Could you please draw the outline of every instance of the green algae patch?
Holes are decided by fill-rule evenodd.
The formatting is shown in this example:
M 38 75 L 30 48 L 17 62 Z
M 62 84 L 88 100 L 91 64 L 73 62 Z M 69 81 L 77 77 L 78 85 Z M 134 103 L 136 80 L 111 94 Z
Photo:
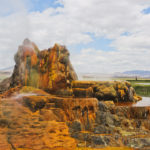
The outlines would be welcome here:
M 19 93 L 21 94 L 24 93 L 34 93 L 38 95 L 50 95 L 48 93 L 40 89 L 29 86 L 24 86 L 20 89 Z
M 38 83 L 39 79 L 39 72 L 38 74 L 37 70 L 33 69 L 31 69 L 27 82 L 27 85 L 32 86 L 36 88 L 40 87 L 39 86 L 39 81 Z

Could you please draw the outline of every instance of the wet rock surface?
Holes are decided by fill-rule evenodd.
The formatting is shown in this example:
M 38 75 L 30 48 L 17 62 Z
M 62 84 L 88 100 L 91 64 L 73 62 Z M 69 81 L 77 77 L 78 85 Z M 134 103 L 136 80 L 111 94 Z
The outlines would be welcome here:
M 16 64 L 12 76 L 0 83 L 0 149 L 3 150 L 75 150 L 98 149 L 116 147 L 126 149 L 138 148 L 141 149 L 150 149 L 150 107 L 137 107 L 116 105 L 115 103 L 122 102 L 120 103 L 135 102 L 142 99 L 136 94 L 129 82 L 124 82 L 112 81 L 108 82 L 100 81 L 77 81 L 77 76 L 69 60 L 69 53 L 65 46 L 61 46 L 57 44 L 52 48 L 46 50 L 40 51 L 34 43 L 27 39 L 26 39 L 19 48 L 15 56 L 15 60 Z
M 141 100 L 141 97 L 136 95 L 135 90 L 132 88 L 130 83 L 129 82 L 111 81 L 73 81 L 72 83 L 73 93 L 75 97 L 94 97 L 101 101 L 105 100 L 108 101 L 108 100 L 112 100 L 115 102 L 135 102 Z
M 67 127 L 66 122 L 62 122 L 62 120 L 61 115 L 55 115 L 55 107 L 48 109 L 44 108 L 42 103 L 40 103 L 36 100 L 34 99 L 38 97 L 38 96 L 32 97 L 34 96 L 23 96 L 16 97 L 16 95 L 12 96 L 12 97 L 0 100 L 0 139 L 4 140 L 0 142 L 0 148 L 1 150 L 28 149 L 34 150 L 49 149 L 62 148 L 71 149 L 76 147 L 76 141 L 72 138 L 70 137 L 68 125 Z M 29 99 L 29 97 L 30 97 L 30 100 L 34 101 L 35 105 L 39 104 L 38 105 L 38 109 L 33 111 L 30 105 L 24 105 L 24 99 Z M 43 98 L 39 96 L 39 99 L 46 99 L 44 94 Z M 60 111 L 59 110 L 59 114 L 62 112 Z M 49 112 L 49 117 L 48 115 Z
M 9 97 L 1 98 L 0 101 L 0 137 L 3 138 L 3 142 L 0 146 L 2 150 L 25 149 L 29 149 L 33 150 L 62 148 L 67 149 L 74 149 L 77 147 L 83 147 L 102 148 L 109 146 L 114 147 L 122 147 L 126 146 L 136 148 L 150 148 L 149 142 L 150 132 L 150 123 L 148 120 L 150 117 L 150 107 L 144 107 L 140 109 L 135 107 L 121 106 L 116 107 L 113 101 L 99 101 L 95 98 L 64 98 L 51 95 L 41 90 L 30 87 L 23 87 L 10 95 Z
M 14 58 L 16 64 L 12 75 L 7 81 L 3 81 L 0 85 L 0 88 L 1 92 L 11 87 L 11 88 L 19 85 L 27 86 L 31 86 L 42 89 L 47 91 L 54 92 L 58 91 L 62 89 L 67 89 L 68 86 L 69 88 L 72 80 L 77 80 L 77 76 L 73 68 L 69 59 L 69 53 L 65 46 L 62 46 L 58 44 L 55 44 L 54 47 L 41 51 L 38 48 L 34 43 L 27 39 L 26 38 L 21 46 L 20 45 L 17 52 Z M 1 88 L 2 85 L 3 88 Z
M 100 107 L 96 113 L 96 117 L 95 121 L 94 126 L 95 127 L 90 130 L 86 131 L 82 131 L 78 134 L 76 133 L 73 137 L 78 139 L 81 141 L 87 141 L 86 145 L 92 145 L 92 147 L 97 148 L 108 146 L 126 146 L 133 148 L 145 149 L 149 149 L 150 148 L 149 143 L 150 145 L 149 138 L 150 137 L 149 122 L 146 118 L 137 117 L 139 112 L 140 111 L 135 111 L 135 116 L 130 115 L 131 112 L 133 108 L 129 107 L 122 107 L 110 106 L 105 105 L 105 103 L 106 102 L 98 102 L 103 104 L 104 105 L 100 104 L 103 108 L 105 106 L 107 109 L 100 109 Z M 150 113 L 146 115 L 150 117 Z M 147 109 L 150 110 L 148 109 L 150 108 L 145 108 L 145 112 Z M 117 113 L 120 112 L 120 115 Z
M 97 81 L 99 82 L 93 81 L 77 81 L 78 77 L 71 64 L 69 57 L 69 52 L 66 47 L 56 44 L 51 48 L 40 51 L 35 43 L 31 42 L 29 39 L 25 39 L 15 55 L 14 59 L 16 64 L 15 65 L 13 73 L 11 77 L 5 80 L 0 83 L 0 94 L 8 90 L 17 86 L 30 86 L 41 89 L 50 93 L 58 95 L 64 97 L 68 97 L 70 96 L 78 98 L 96 98 L 101 101 L 102 100 L 112 100 L 115 102 L 135 102 L 141 100 L 141 97 L 137 96 L 134 90 L 129 82 L 110 81 L 111 82 Z

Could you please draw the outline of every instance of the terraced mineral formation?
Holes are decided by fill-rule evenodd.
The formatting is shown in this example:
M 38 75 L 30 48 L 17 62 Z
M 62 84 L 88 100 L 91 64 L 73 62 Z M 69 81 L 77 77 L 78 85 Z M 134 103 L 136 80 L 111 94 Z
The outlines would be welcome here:
M 12 94 L 7 97 L 0 99 L 0 139 L 2 139 L 0 142 L 0 149 L 3 150 L 73 150 L 102 150 L 103 148 L 111 150 L 133 150 L 134 148 L 145 149 L 149 150 L 150 146 L 150 124 L 149 120 L 150 116 L 150 107 L 144 107 L 140 108 L 124 106 L 115 106 L 113 101 L 99 101 L 95 98 L 64 98 L 55 96 L 43 91 L 43 90 L 32 88 L 34 87 L 23 87 L 20 89 L 16 88 Z
M 135 148 L 150 150 L 150 107 L 138 107 L 115 105 L 115 103 L 121 102 L 135 102 L 141 99 L 135 92 L 129 82 L 125 82 L 113 81 L 109 82 L 99 81 L 78 81 L 77 76 L 73 68 L 69 59 L 69 53 L 65 46 L 61 46 L 57 44 L 52 48 L 46 50 L 40 51 L 34 43 L 26 39 L 19 48 L 15 56 L 15 60 L 16 64 L 12 76 L 0 83 L 0 140 L 0 150 L 99 150 L 105 149 L 110 150 L 132 150 Z
M 77 97 L 94 97 L 101 101 L 104 100 L 109 101 L 107 100 L 112 100 L 115 102 L 135 102 L 141 100 L 141 97 L 137 95 L 135 91 L 129 82 L 111 81 L 72 81 L 72 86 L 73 92 L 76 98 Z

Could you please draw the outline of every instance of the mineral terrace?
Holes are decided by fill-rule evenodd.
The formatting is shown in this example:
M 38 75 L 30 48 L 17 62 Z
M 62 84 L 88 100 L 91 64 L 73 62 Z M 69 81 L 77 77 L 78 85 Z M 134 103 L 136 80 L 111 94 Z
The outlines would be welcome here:
M 34 43 L 27 39 L 25 39 L 23 43 L 19 48 L 14 58 L 16 63 L 11 77 L 4 80 L 0 83 L 0 150 L 96 150 L 104 149 L 117 150 L 150 149 L 150 107 L 136 107 L 125 105 L 117 105 L 119 102 L 124 104 L 129 102 L 134 103 L 142 99 L 137 94 L 129 82 L 109 81 L 79 81 L 77 75 L 69 59 L 69 53 L 66 47 L 56 44 L 51 48 L 40 51 Z

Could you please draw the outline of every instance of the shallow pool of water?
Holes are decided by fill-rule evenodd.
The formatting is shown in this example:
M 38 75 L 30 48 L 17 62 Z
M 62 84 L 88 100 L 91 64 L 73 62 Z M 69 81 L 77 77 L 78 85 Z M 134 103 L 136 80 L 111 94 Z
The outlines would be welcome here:
M 137 83 L 135 84 L 144 85 L 150 85 L 150 83 Z
M 142 100 L 137 102 L 138 103 L 136 103 L 131 106 L 139 107 L 146 106 L 150 106 L 150 97 L 142 97 Z
M 135 103 L 131 102 L 125 102 L 115 103 L 116 106 L 126 106 L 139 107 L 143 107 L 150 106 L 150 97 L 142 97 L 142 100 Z

